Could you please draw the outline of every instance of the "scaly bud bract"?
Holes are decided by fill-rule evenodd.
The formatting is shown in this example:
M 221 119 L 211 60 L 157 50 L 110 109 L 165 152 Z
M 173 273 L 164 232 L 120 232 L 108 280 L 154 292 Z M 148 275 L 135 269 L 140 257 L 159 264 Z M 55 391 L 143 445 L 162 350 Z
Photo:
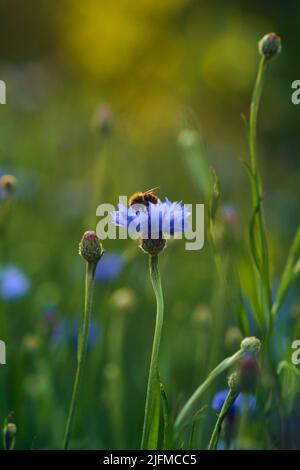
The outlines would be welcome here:
M 240 375 L 238 371 L 234 372 L 228 377 L 228 385 L 230 389 L 233 393 L 238 394 L 240 391 Z
M 241 343 L 241 348 L 245 353 L 249 353 L 258 354 L 258 351 L 259 353 L 261 347 L 261 343 L 259 339 L 253 336 L 252 337 L 248 337 L 243 339 Z
M 266 60 L 270 60 L 272 58 L 277 56 L 281 51 L 281 40 L 279 36 L 275 33 L 269 33 L 264 36 L 259 42 L 258 46 L 260 55 L 266 59 Z
M 102 256 L 104 252 L 102 245 L 95 231 L 86 231 L 83 236 L 79 244 L 79 254 L 89 263 L 96 265 Z
M 142 239 L 140 245 L 140 249 L 141 247 L 142 251 L 152 256 L 158 255 L 165 247 L 166 245 L 166 240 L 163 238 L 152 239 L 148 238 L 150 239 Z

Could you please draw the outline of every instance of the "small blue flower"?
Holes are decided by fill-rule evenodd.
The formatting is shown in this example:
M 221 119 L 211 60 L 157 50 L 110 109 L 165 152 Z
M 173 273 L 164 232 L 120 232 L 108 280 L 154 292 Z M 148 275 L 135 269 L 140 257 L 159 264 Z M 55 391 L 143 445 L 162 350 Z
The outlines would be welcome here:
M 189 223 L 188 218 L 190 213 L 185 206 L 183 206 L 181 202 L 170 202 L 166 197 L 165 202 L 159 201 L 155 204 L 151 202 L 146 206 L 143 207 L 139 204 L 139 210 L 134 210 L 134 206 L 128 208 L 120 203 L 118 207 L 119 210 L 112 213 L 112 219 L 116 226 L 124 226 L 130 228 L 134 225 L 133 229 L 140 234 L 142 238 L 152 238 L 154 239 L 163 237 L 167 238 L 174 235 L 175 233 L 182 232 L 189 227 Z
M 109 252 L 102 258 L 101 263 L 97 264 L 95 275 L 95 281 L 100 282 L 110 281 L 118 277 L 122 269 L 124 264 L 124 260 L 121 254 L 117 252 Z
M 8 265 L 8 266 L 0 268 L 0 294 L 3 299 L 7 300 L 11 300 L 19 298 L 25 295 L 29 291 L 30 287 L 30 282 L 28 277 L 16 266 L 12 265 Z
M 243 408 L 243 404 L 246 402 L 248 408 L 251 413 L 254 413 L 256 405 L 256 401 L 254 395 L 239 394 L 235 401 L 231 406 L 227 416 L 229 419 L 233 419 L 241 412 Z M 212 408 L 218 412 L 220 412 L 227 396 L 229 389 L 225 389 L 216 393 L 212 401 Z
M 75 324 L 69 320 L 64 319 L 57 322 L 54 326 L 51 338 L 52 345 L 56 348 L 61 347 L 64 345 L 68 345 L 77 350 L 77 346 L 79 326 L 79 322 L 77 320 Z M 88 337 L 88 347 L 94 347 L 98 342 L 102 332 L 100 325 L 96 322 L 92 320 L 90 327 Z

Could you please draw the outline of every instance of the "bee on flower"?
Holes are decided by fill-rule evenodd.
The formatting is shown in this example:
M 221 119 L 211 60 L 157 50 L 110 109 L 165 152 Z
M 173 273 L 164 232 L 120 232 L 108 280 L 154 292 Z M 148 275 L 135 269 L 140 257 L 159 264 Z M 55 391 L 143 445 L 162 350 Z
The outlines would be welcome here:
M 155 188 L 145 192 L 138 192 L 132 195 L 129 199 L 129 207 L 122 204 L 118 204 L 118 210 L 112 213 L 112 219 L 115 225 L 127 227 L 129 232 L 136 235 L 140 240 L 140 246 L 143 251 L 152 255 L 156 255 L 165 248 L 166 240 L 175 236 L 176 233 L 182 233 L 190 227 L 189 220 L 190 213 L 184 205 L 180 202 L 171 202 L 167 197 L 163 202 L 155 195 Z

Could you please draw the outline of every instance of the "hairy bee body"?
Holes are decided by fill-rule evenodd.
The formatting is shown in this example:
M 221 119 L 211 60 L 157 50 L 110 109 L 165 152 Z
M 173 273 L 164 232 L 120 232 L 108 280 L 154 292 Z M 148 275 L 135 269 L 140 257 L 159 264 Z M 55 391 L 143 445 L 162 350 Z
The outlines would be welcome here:
M 139 204 L 143 205 L 147 207 L 149 206 L 149 203 L 156 204 L 159 202 L 159 198 L 154 193 L 157 188 L 153 188 L 145 192 L 137 192 L 132 195 L 129 199 L 129 206 L 131 206 L 135 204 Z

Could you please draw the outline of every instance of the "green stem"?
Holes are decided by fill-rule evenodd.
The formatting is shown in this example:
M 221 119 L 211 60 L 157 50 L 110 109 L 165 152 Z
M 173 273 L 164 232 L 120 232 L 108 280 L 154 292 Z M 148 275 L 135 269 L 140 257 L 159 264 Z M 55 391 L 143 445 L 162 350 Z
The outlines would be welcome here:
M 73 423 L 74 415 L 78 400 L 79 390 L 83 372 L 87 350 L 89 329 L 90 325 L 91 312 L 93 299 L 94 279 L 95 265 L 92 263 L 87 263 L 85 281 L 85 301 L 83 319 L 78 335 L 78 344 L 77 367 L 68 416 L 67 423 L 65 431 L 63 447 L 64 451 L 68 449 L 69 441 Z
M 208 450 L 216 450 L 218 444 L 222 429 L 222 425 L 224 420 L 228 413 L 231 407 L 238 395 L 238 393 L 234 392 L 230 389 L 227 395 L 224 403 L 218 417 L 209 443 Z
M 213 369 L 210 373 L 205 381 L 198 387 L 184 406 L 179 414 L 176 419 L 175 424 L 175 430 L 179 431 L 183 424 L 184 424 L 187 417 L 194 407 L 195 403 L 197 402 L 204 392 L 216 377 L 217 377 L 226 370 L 237 362 L 241 358 L 244 353 L 243 349 L 241 349 L 235 353 L 235 354 L 224 360 Z
M 157 308 L 156 315 L 156 322 L 153 342 L 149 373 L 147 389 L 143 427 L 141 445 L 141 449 L 145 449 L 151 423 L 150 418 L 152 406 L 153 393 L 158 379 L 158 359 L 163 321 L 164 303 L 158 264 L 158 255 L 153 256 L 149 255 L 149 263 L 150 275 L 152 284 L 156 299 L 156 304 Z
M 263 58 L 262 58 L 259 65 L 258 72 L 253 92 L 250 110 L 249 131 L 249 140 L 250 162 L 252 177 L 251 182 L 252 202 L 254 211 L 257 215 L 258 223 L 258 233 L 261 255 L 261 260 L 258 261 L 261 265 L 259 269 L 263 285 L 263 290 L 262 307 L 267 309 L 267 314 L 268 328 L 271 328 L 271 310 L 272 300 L 270 284 L 269 263 L 269 258 L 264 216 L 262 204 L 262 187 L 257 164 L 257 120 L 264 82 L 264 76 L 267 66 L 267 61 Z
M 299 273 L 298 264 L 300 260 L 296 261 L 296 259 L 299 255 L 300 247 L 300 227 L 298 227 L 288 255 L 285 267 L 279 285 L 274 303 L 272 307 L 272 313 L 273 319 L 276 317 L 284 301 L 289 288 Z

